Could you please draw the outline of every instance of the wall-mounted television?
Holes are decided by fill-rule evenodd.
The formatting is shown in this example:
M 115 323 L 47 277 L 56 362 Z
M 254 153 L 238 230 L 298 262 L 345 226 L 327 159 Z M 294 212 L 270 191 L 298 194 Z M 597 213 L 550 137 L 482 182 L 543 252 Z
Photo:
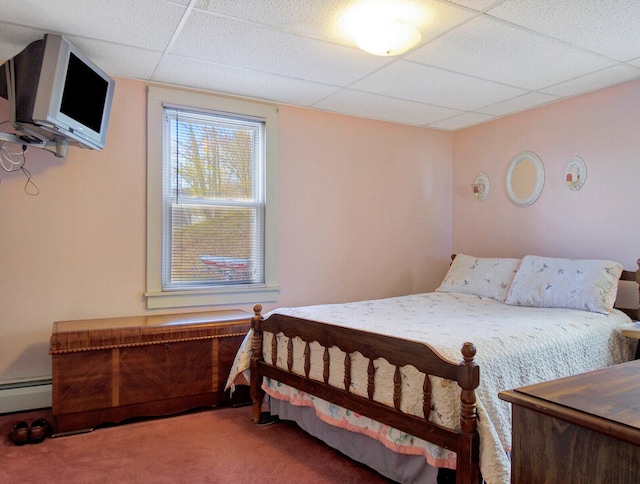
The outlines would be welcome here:
M 63 36 L 55 34 L 45 34 L 44 38 L 31 43 L 21 52 L 0 67 L 0 95 L 8 99 L 11 121 L 15 128 L 25 134 L 20 137 L 26 141 L 41 142 L 64 140 L 70 144 L 96 150 L 104 148 L 115 85 L 115 81 Z

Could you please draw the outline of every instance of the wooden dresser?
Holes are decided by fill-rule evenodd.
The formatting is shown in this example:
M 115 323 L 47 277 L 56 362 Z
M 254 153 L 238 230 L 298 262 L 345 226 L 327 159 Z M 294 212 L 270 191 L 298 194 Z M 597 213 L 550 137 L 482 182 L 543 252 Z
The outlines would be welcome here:
M 116 423 L 132 417 L 167 415 L 202 406 L 214 406 L 232 403 L 224 388 L 234 357 L 245 335 L 250 328 L 251 314 L 241 311 L 230 310 L 193 313 L 55 322 L 53 326 L 50 349 L 52 357 L 52 408 L 55 435 L 89 430 L 103 423 Z M 249 401 L 248 392 L 241 391 L 234 393 L 234 400 Z
M 604 369 L 500 393 L 500 398 L 513 404 L 512 478 L 512 483 L 549 483 L 569 482 L 573 484 L 588 483 L 626 484 L 640 482 L 640 361 L 633 361 Z

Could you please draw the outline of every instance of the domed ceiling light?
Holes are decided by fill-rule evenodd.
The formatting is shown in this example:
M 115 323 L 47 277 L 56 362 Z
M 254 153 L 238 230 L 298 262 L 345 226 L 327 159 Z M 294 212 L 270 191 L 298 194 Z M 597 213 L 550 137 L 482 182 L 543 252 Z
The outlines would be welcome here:
M 353 37 L 358 47 L 369 53 L 380 56 L 394 56 L 404 53 L 416 45 L 421 41 L 421 33 L 410 21 L 417 18 L 410 4 L 394 1 L 383 1 L 356 4 L 345 13 L 343 21 Z
M 356 44 L 363 50 L 372 54 L 380 56 L 393 56 L 401 54 L 407 51 L 421 41 L 421 34 L 416 28 L 409 24 L 397 19 L 383 19 L 385 20 L 370 23 L 362 26 L 355 37 Z

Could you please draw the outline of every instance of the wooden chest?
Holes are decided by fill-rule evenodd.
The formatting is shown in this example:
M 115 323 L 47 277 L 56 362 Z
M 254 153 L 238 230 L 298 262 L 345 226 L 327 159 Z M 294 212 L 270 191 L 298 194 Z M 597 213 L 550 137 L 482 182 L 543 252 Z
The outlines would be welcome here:
M 634 361 L 586 373 L 499 393 L 501 399 L 512 403 L 513 416 L 512 463 L 511 483 L 548 483 L 569 482 L 573 484 L 588 483 L 624 483 L 639 482 L 640 452 L 640 361 Z
M 52 357 L 52 410 L 55 434 L 62 434 L 89 430 L 103 423 L 116 423 L 134 417 L 167 415 L 202 406 L 215 406 L 232 403 L 229 395 L 224 393 L 224 386 L 237 350 L 250 327 L 251 314 L 241 311 L 229 310 L 194 313 L 55 322 L 53 326 L 50 349 Z M 248 402 L 248 392 L 235 392 L 236 403 Z

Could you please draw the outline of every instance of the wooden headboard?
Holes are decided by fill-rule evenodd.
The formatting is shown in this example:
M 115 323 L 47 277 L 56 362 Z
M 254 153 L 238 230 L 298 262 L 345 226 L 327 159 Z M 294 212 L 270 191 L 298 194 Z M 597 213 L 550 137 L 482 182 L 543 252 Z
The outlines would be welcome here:
M 640 320 L 640 259 L 638 259 L 637 264 L 638 268 L 634 271 L 623 270 L 620 279 L 621 283 L 618 289 L 618 297 L 616 301 L 615 307 L 624 312 L 632 319 L 637 321 Z

